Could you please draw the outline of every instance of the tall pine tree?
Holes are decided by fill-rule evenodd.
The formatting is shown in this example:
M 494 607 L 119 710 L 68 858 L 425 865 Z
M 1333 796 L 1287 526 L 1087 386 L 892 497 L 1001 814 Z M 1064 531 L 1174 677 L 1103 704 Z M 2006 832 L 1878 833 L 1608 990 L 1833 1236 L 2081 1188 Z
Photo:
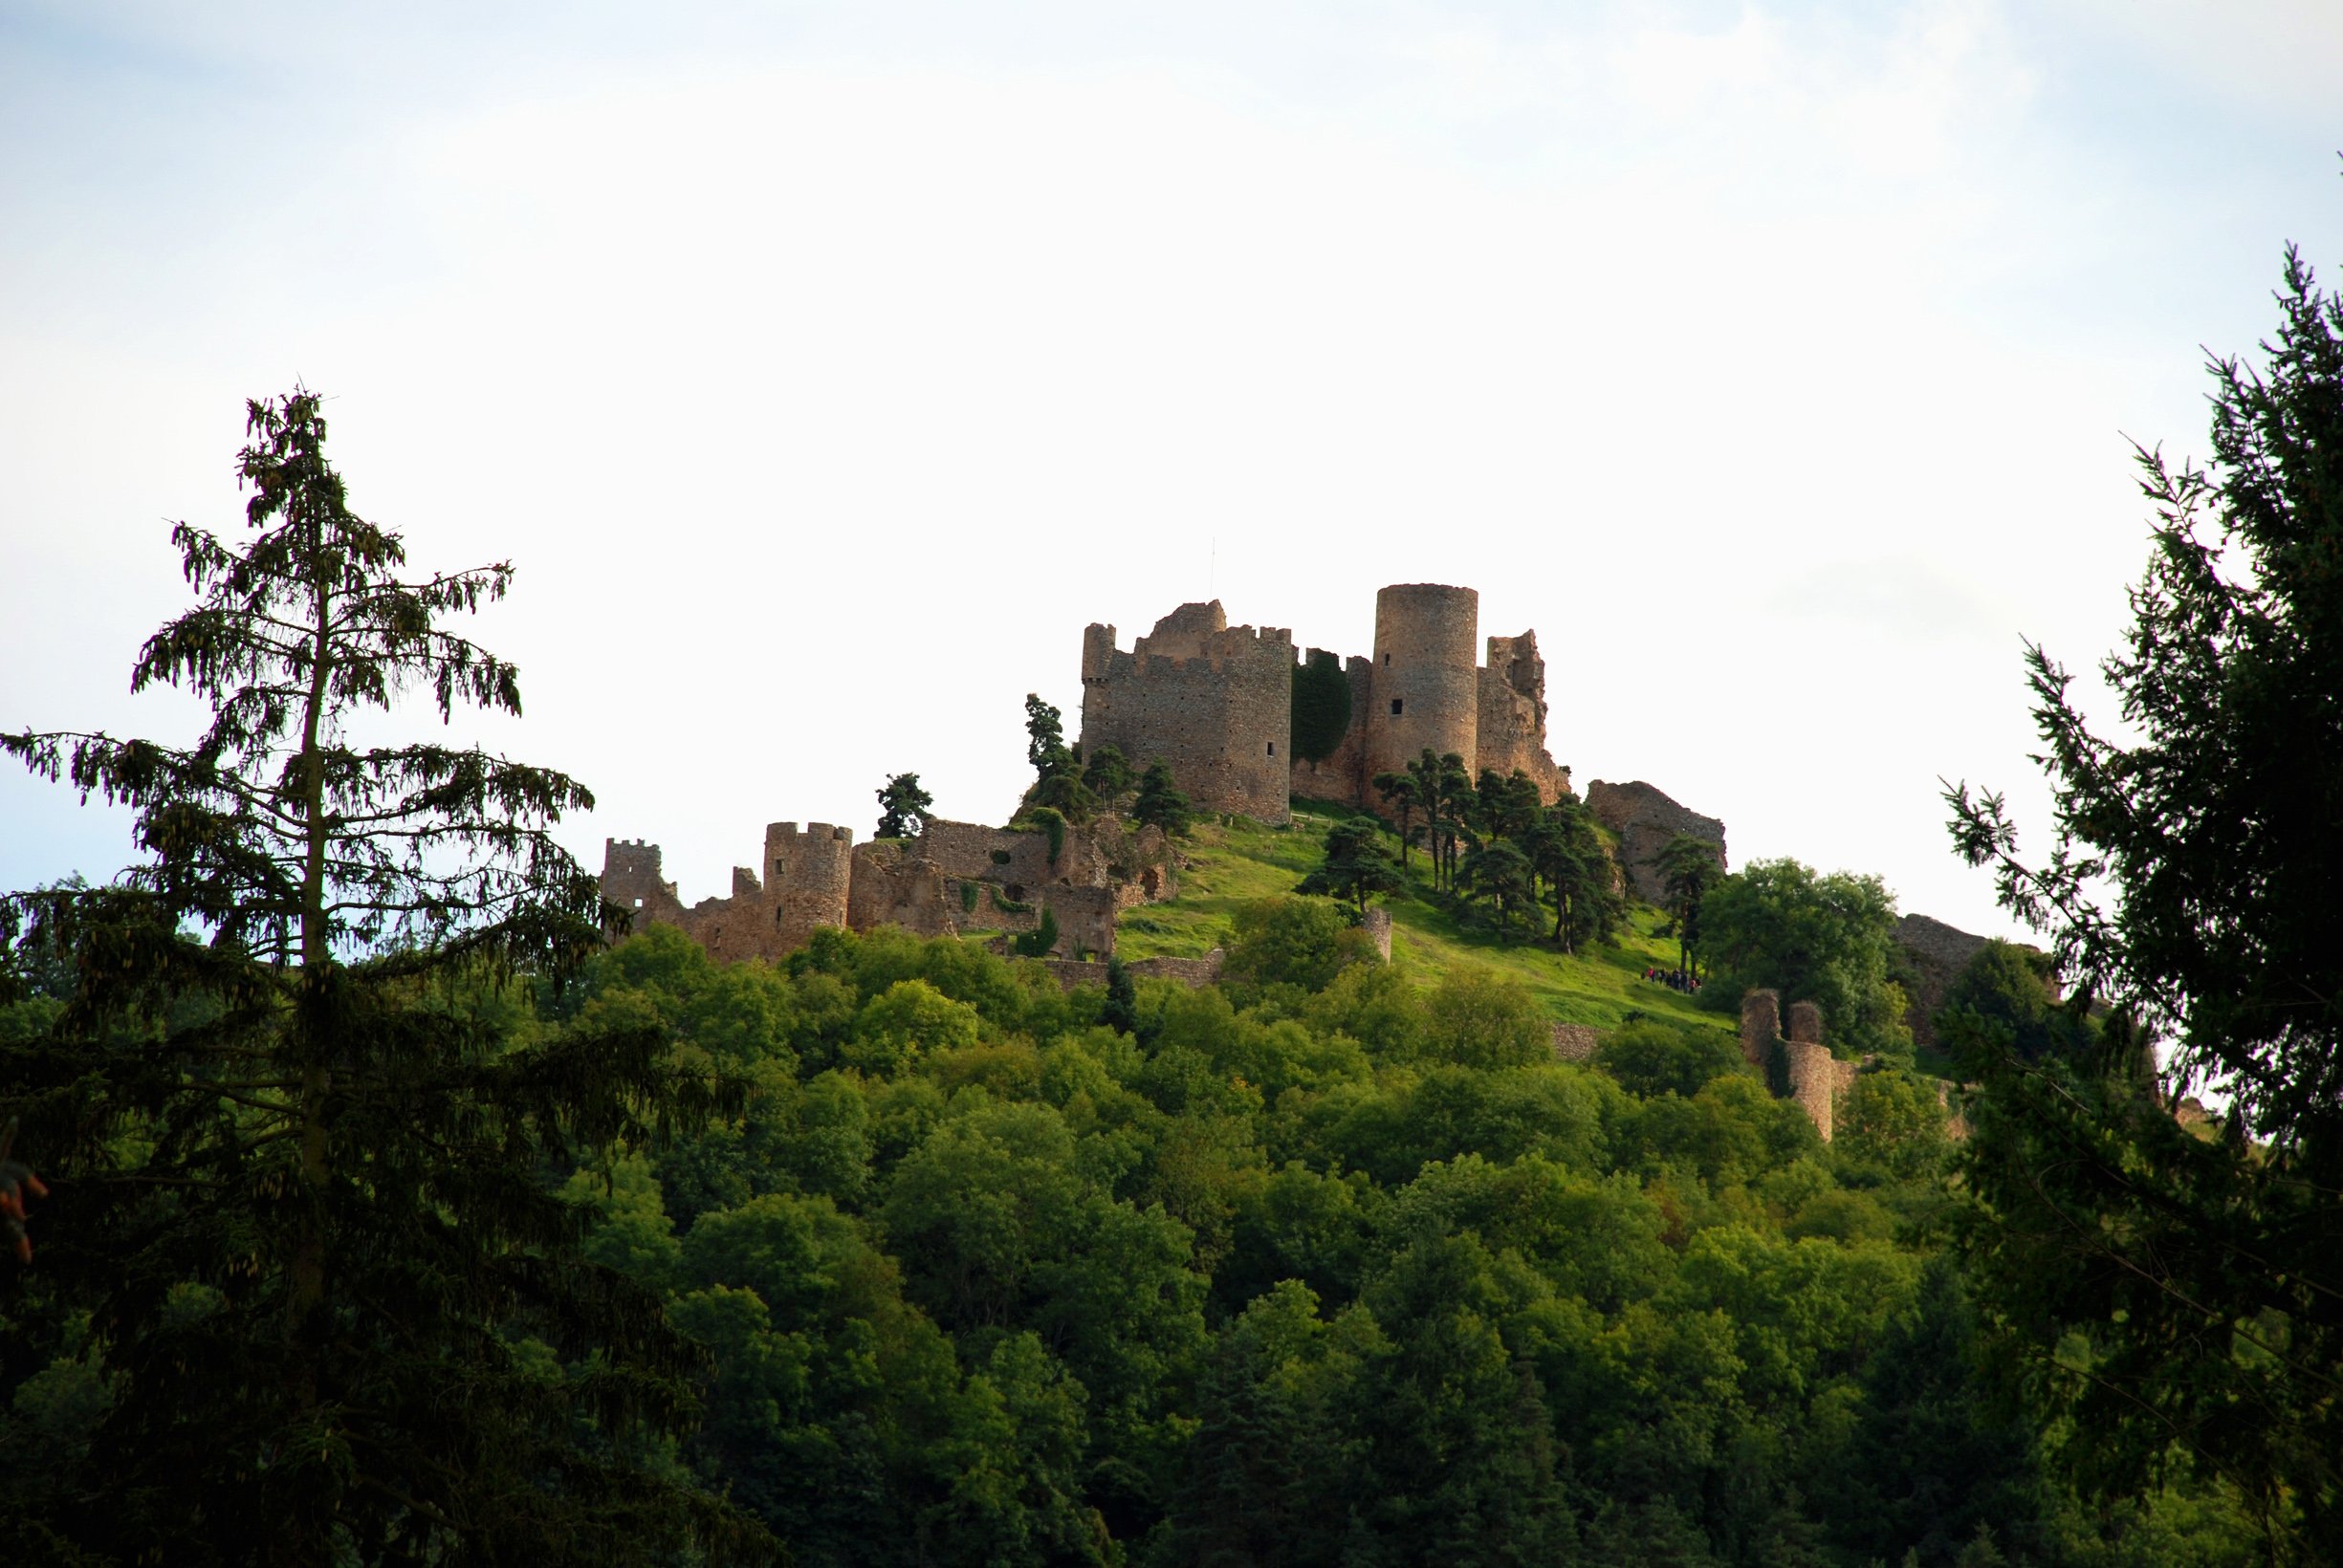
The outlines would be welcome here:
M 24 1321 L 85 1320 L 104 1405 L 84 1447 L 54 1464 L 43 1488 L 0 1501 L 0 1556 L 186 1563 L 636 1562 L 693 1547 L 716 1558 L 761 1556 L 762 1533 L 641 1457 L 690 1422 L 697 1360 L 646 1295 L 580 1255 L 580 1216 L 542 1179 L 570 1143 L 640 1139 L 726 1098 L 720 1086 L 677 1076 L 653 1033 L 516 1036 L 496 986 L 556 978 L 601 941 L 597 886 L 547 831 L 592 797 L 569 777 L 467 747 L 361 740 L 368 716 L 420 692 L 449 720 L 459 705 L 518 714 L 516 670 L 442 624 L 508 591 L 510 565 L 407 578 L 401 538 L 357 517 L 327 457 L 320 400 L 300 390 L 251 405 L 238 473 L 251 492 L 241 542 L 181 524 L 172 534 L 198 602 L 146 642 L 131 684 L 177 686 L 209 706 L 210 728 L 189 747 L 80 732 L 0 734 L 0 748 L 43 774 L 134 808 L 143 861 L 106 887 L 11 895 L 1 907 L 17 953 L 71 955 L 72 991 L 47 1035 L 0 1048 L 0 1119 L 15 1113 L 55 1192 L 36 1270 L 0 1274 L 0 1309 Z
M 2047 934 L 2071 993 L 2069 1035 L 2102 1004 L 2113 1011 L 2094 1051 L 2029 1056 L 2008 1028 L 1972 1011 L 1949 1020 L 1985 1087 L 1974 1109 L 1966 1174 L 1987 1211 L 1973 1234 L 1982 1303 L 2011 1338 L 2033 1348 L 2037 1395 L 2068 1414 L 2066 1454 L 2084 1484 L 2102 1494 L 2134 1494 L 2176 1456 L 2235 1487 L 2264 1520 L 2274 1560 L 2331 1562 L 2343 1532 L 2343 943 L 2334 896 L 2343 883 L 2343 296 L 2322 293 L 2289 248 L 2276 334 L 2258 371 L 2234 359 L 2215 361 L 2211 466 L 2201 469 L 2141 451 L 2142 488 L 2157 514 L 2151 570 L 2134 592 L 2128 645 L 2103 665 L 2127 727 L 2120 739 L 2092 732 L 2069 696 L 2069 676 L 2038 647 L 2027 659 L 2043 763 L 2054 792 L 2056 838 L 2047 860 L 2025 860 L 2001 795 L 1949 790 L 1956 844 L 1970 863 L 1995 867 L 2002 904 Z M 2177 1124 L 2165 1097 L 2206 1083 L 2227 1099 L 2227 1137 L 2206 1141 Z M 2057 1353 L 2066 1334 L 2088 1337 L 2088 1357 Z M 2162 1085 L 2150 1045 L 2168 1042 Z

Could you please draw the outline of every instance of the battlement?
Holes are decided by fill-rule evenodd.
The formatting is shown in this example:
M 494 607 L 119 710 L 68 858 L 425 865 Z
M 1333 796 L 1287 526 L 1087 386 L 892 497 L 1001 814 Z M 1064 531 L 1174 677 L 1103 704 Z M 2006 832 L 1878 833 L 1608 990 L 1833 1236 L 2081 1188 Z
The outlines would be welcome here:
M 657 881 L 662 872 L 662 852 L 660 846 L 643 839 L 621 839 L 605 838 L 603 878 L 615 877 Z
M 767 833 L 768 842 L 829 839 L 850 844 L 853 837 L 852 829 L 821 822 L 808 822 L 800 835 L 798 822 L 793 821 L 768 823 Z
M 1086 753 L 1111 744 L 1140 769 L 1161 759 L 1199 810 L 1241 813 L 1272 823 L 1288 820 L 1293 647 L 1291 628 L 1229 626 L 1221 604 L 1215 600 L 1182 605 L 1162 619 L 1128 651 L 1114 646 L 1115 627 L 1098 622 L 1085 629 L 1083 664 L 1084 699 L 1081 744 Z
M 1136 639 L 1128 651 L 1116 647 L 1116 628 L 1110 623 L 1093 623 L 1085 628 L 1082 678 L 1085 687 L 1136 678 L 1163 678 L 1183 672 L 1228 673 L 1269 664 L 1290 664 L 1294 657 L 1291 628 L 1228 624 L 1217 599 L 1208 603 L 1184 605 L 1157 622 L 1154 630 Z

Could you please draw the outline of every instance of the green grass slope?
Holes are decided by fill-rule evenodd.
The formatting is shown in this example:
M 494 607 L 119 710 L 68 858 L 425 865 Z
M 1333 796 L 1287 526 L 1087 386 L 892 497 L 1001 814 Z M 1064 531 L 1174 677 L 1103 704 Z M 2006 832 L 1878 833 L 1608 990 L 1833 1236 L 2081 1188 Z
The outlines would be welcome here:
M 1515 977 L 1542 1000 L 1557 1021 L 1612 1029 L 1635 1013 L 1729 1035 L 1736 1030 L 1732 1019 L 1697 1009 L 1689 998 L 1639 977 L 1649 965 L 1673 966 L 1677 956 L 1674 943 L 1654 934 L 1665 920 L 1658 910 L 1635 904 L 1616 945 L 1568 956 L 1542 947 L 1500 944 L 1485 934 L 1461 927 L 1448 913 L 1422 898 L 1398 895 L 1386 901 L 1393 919 L 1393 963 L 1428 985 L 1460 965 L 1478 965 Z M 1275 829 L 1243 817 L 1198 823 L 1188 848 L 1177 899 L 1127 911 L 1118 924 L 1117 949 L 1125 958 L 1200 955 L 1224 941 L 1235 908 L 1249 901 L 1289 893 L 1322 859 L 1325 834 L 1340 817 L 1297 802 L 1292 826 Z

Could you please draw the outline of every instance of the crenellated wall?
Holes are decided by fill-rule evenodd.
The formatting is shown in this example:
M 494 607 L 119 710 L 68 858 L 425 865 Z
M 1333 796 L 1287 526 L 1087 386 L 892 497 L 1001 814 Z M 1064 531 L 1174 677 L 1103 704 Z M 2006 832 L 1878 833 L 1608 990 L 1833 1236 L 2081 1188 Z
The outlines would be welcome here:
M 1086 755 L 1110 743 L 1122 751 L 1137 772 L 1161 759 L 1198 811 L 1239 814 L 1274 824 L 1289 820 L 1291 692 L 1294 653 L 1290 630 L 1229 625 L 1219 601 L 1181 605 L 1125 653 L 1115 646 L 1115 627 L 1095 622 L 1084 631 L 1081 746 Z

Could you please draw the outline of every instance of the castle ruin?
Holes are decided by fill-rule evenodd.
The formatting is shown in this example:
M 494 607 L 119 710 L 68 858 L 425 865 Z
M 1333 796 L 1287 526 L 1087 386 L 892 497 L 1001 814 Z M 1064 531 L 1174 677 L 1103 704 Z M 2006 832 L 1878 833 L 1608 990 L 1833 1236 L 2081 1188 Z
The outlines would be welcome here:
M 1659 857 L 1673 838 L 1685 836 L 1712 845 L 1719 870 L 1729 869 L 1723 822 L 1688 810 L 1648 782 L 1611 784 L 1599 779 L 1589 782 L 1585 798 L 1588 812 L 1618 838 L 1617 859 L 1626 889 L 1647 904 L 1663 904 L 1666 898 L 1665 877 L 1658 865 Z
M 1114 626 L 1092 622 L 1084 635 L 1082 748 L 1086 755 L 1112 744 L 1139 768 L 1160 759 L 1198 809 L 1284 823 L 1295 796 L 1356 808 L 1382 809 L 1372 778 L 1403 770 L 1426 751 L 1461 756 L 1472 773 L 1526 773 L 1548 805 L 1569 793 L 1569 773 L 1547 753 L 1544 667 L 1533 631 L 1487 639 L 1485 663 L 1477 662 L 1478 593 L 1473 588 L 1421 583 L 1386 586 L 1377 594 L 1374 651 L 1342 662 L 1350 695 L 1349 726 L 1331 753 L 1315 761 L 1292 754 L 1292 692 L 1297 665 L 1326 656 L 1315 647 L 1298 656 L 1288 628 L 1229 627 L 1220 601 L 1182 604 L 1123 652 Z
M 1123 651 L 1113 625 L 1091 623 L 1083 635 L 1081 748 L 1086 755 L 1114 745 L 1136 769 L 1161 760 L 1197 810 L 1287 823 L 1295 796 L 1354 809 L 1386 809 L 1372 781 L 1431 754 L 1462 758 L 1469 772 L 1528 776 L 1547 805 L 1570 795 L 1570 773 L 1548 754 L 1544 664 L 1534 630 L 1478 641 L 1478 593 L 1471 587 L 1420 583 L 1388 585 L 1377 592 L 1373 654 L 1337 661 L 1350 702 L 1340 743 L 1320 758 L 1293 754 L 1296 671 L 1332 656 L 1318 648 L 1298 651 L 1289 628 L 1230 626 L 1220 601 L 1181 604 Z M 865 930 L 891 924 L 919 936 L 1031 933 L 1050 915 L 1062 979 L 1113 952 L 1118 913 L 1174 894 L 1177 858 L 1160 832 L 1103 817 L 1087 825 L 997 828 L 933 818 L 916 839 L 855 843 L 851 830 L 826 823 L 771 823 L 756 864 L 734 868 L 731 894 L 687 905 L 662 874 L 660 847 L 641 840 L 606 840 L 602 891 L 636 924 L 675 925 L 720 961 L 777 958 L 801 947 L 823 926 Z M 1721 844 L 1723 825 L 1687 812 L 1646 785 L 1596 786 L 1588 802 L 1620 838 L 1631 883 L 1647 838 L 1682 826 Z
M 1753 989 L 1744 993 L 1741 1003 L 1741 1047 L 1745 1061 L 1762 1069 L 1775 1096 L 1792 1100 L 1806 1112 L 1826 1143 L 1833 1139 L 1836 1101 L 1852 1084 L 1862 1064 L 1837 1059 L 1823 1042 L 1823 1014 L 1818 1003 L 1803 1000 L 1790 1004 L 1786 1037 L 1783 1035 L 1780 995 L 1774 990 Z
M 606 839 L 601 888 L 605 900 L 626 912 L 635 926 L 664 923 L 684 930 L 720 963 L 754 957 L 774 960 L 805 946 L 819 927 L 865 930 L 890 924 L 922 937 L 995 932 L 1009 936 L 1036 930 L 1047 910 L 1059 930 L 1056 949 L 1073 956 L 1112 954 L 1116 917 L 1123 908 L 1171 896 L 1176 887 L 1176 862 L 1160 830 L 1104 818 L 1088 827 L 1066 827 L 1062 834 L 931 819 L 918 838 L 854 843 L 851 829 L 824 823 L 770 823 L 759 866 L 734 868 L 732 894 L 687 906 L 662 873 L 660 848 L 641 840 Z

